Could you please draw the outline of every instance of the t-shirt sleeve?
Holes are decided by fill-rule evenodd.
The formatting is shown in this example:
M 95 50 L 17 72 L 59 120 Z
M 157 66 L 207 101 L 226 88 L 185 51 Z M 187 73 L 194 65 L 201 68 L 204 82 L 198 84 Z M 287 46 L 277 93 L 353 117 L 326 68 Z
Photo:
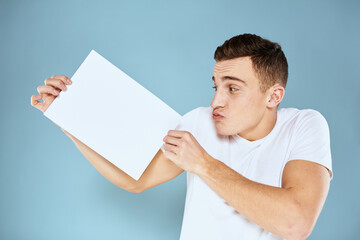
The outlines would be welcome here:
M 326 120 L 319 111 L 312 110 L 307 110 L 303 115 L 298 123 L 296 127 L 296 131 L 294 143 L 288 161 L 293 160 L 299 159 L 304 160 L 315 162 L 326 167 L 328 169 L 330 176 L 330 181 L 333 177 L 332 162 L 330 144 L 330 136 L 328 124 Z
M 200 107 L 199 107 L 190 111 L 183 115 L 181 119 L 175 129 L 175 130 L 184 131 L 188 131 L 194 134 L 194 130 L 195 124 L 198 116 L 199 110 L 200 112 Z
M 196 121 L 198 117 L 198 114 L 201 109 L 201 107 L 199 107 L 192 110 L 191 110 L 183 115 L 176 127 L 175 130 L 183 131 L 187 131 L 194 135 L 195 135 L 195 131 L 194 133 Z M 161 149 L 164 152 L 163 146 L 162 144 Z

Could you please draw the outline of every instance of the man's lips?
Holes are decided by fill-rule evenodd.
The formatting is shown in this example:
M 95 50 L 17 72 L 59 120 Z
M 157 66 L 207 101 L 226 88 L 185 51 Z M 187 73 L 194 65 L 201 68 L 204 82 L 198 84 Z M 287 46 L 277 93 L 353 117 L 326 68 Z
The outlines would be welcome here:
M 223 119 L 224 117 L 224 116 L 218 113 L 213 113 L 213 119 L 216 120 Z
M 224 117 L 224 116 L 218 113 L 214 112 L 213 111 L 213 116 L 219 116 Z

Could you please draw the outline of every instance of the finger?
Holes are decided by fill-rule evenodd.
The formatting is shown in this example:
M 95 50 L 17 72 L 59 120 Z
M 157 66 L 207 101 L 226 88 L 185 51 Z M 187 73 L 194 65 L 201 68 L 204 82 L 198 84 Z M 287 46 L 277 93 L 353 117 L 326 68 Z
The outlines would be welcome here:
M 31 98 L 31 105 L 40 110 L 41 110 L 42 106 L 43 102 L 42 104 L 39 100 L 42 99 L 41 95 L 32 95 Z
M 188 132 L 186 131 L 173 130 L 169 130 L 168 133 L 168 135 L 175 137 L 181 138 L 186 134 L 188 134 Z
M 180 139 L 180 138 L 175 137 L 168 135 L 164 137 L 163 141 L 166 143 L 174 145 L 179 146 L 181 140 Z
M 52 78 L 47 78 L 46 80 L 45 78 L 45 82 L 44 80 L 46 86 L 51 86 L 60 90 L 66 91 L 67 88 L 65 83 L 62 81 L 64 80 Z
M 44 85 L 40 86 L 37 89 L 37 90 L 39 93 L 40 94 L 48 94 L 56 96 L 60 93 L 60 90 L 58 90 L 54 88 L 51 86 L 42 86 Z
M 54 75 L 50 78 L 60 79 L 61 80 L 66 84 L 72 84 L 72 83 L 71 79 L 64 75 Z
M 177 154 L 178 147 L 170 144 L 165 143 L 163 148 L 165 151 L 173 152 L 171 153 Z

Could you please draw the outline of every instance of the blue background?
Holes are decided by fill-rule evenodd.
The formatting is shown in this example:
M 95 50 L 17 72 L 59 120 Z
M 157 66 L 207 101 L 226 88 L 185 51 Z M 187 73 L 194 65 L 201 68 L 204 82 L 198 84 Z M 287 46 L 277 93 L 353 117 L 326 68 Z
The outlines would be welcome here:
M 289 78 L 284 100 L 279 107 L 313 108 L 321 112 L 327 120 L 330 128 L 334 176 L 326 203 L 315 227 L 309 239 L 354 239 L 360 235 L 360 198 L 358 173 L 360 149 L 359 131 L 360 107 L 359 80 L 360 30 L 360 3 L 355 1 L 206 1 L 1 1 L 0 12 L 1 87 L 0 92 L 1 111 L 0 126 L 0 239 L 178 239 L 180 234 L 186 189 L 186 173 L 182 174 L 173 180 L 139 194 L 127 192 L 110 183 L 93 167 L 64 133 L 38 110 L 30 105 L 30 96 L 37 93 L 37 86 L 43 85 L 45 79 L 56 74 L 64 74 L 71 77 L 91 50 L 95 50 L 181 114 L 185 113 L 199 106 L 209 106 L 214 95 L 211 78 L 214 64 L 213 55 L 216 47 L 232 36 L 247 32 L 254 33 L 281 44 L 289 62 Z

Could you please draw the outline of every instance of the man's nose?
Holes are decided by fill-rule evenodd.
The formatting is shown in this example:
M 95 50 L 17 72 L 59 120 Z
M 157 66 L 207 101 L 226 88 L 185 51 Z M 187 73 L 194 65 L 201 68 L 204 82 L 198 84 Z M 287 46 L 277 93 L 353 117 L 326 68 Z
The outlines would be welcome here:
M 224 107 L 225 101 L 224 95 L 223 97 L 221 93 L 218 89 L 215 93 L 214 97 L 212 101 L 211 106 L 213 109 L 221 107 Z

